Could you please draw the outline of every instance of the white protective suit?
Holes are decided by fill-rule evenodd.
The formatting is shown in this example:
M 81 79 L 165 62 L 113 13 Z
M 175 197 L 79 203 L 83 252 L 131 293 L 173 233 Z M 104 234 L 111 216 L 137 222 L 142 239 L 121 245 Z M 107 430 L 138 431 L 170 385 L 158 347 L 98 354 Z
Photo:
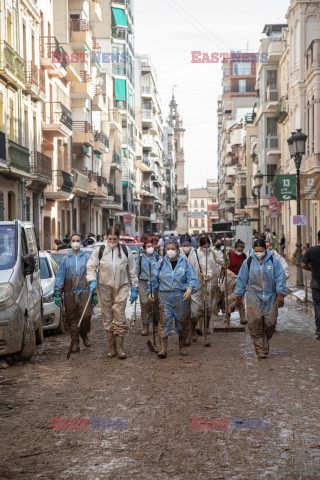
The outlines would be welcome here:
M 270 250 L 270 252 L 273 256 L 279 260 L 281 264 L 284 269 L 286 277 L 286 280 L 288 280 L 290 275 L 290 272 L 289 267 L 285 259 L 275 250 Z
M 218 289 L 218 270 L 216 262 L 214 258 L 212 250 L 209 247 L 207 251 L 208 259 L 208 263 L 207 268 L 209 273 L 210 270 L 210 280 L 208 283 L 208 316 L 212 315 L 216 304 Z M 198 249 L 198 254 L 203 254 L 205 259 L 206 253 L 202 251 L 200 247 Z M 205 292 L 205 285 L 203 281 L 203 296 Z
M 120 246 L 120 259 L 119 256 L 119 245 L 113 249 L 110 248 L 107 242 L 104 242 L 105 248 L 100 263 L 97 292 L 98 299 L 101 310 L 104 326 L 107 332 L 109 331 L 123 338 L 128 329 L 125 315 L 125 311 L 129 290 L 129 284 L 134 287 L 138 287 L 139 284 L 136 272 L 136 264 L 130 249 L 127 248 L 128 258 Z M 97 279 L 96 273 L 99 266 L 99 253 L 100 247 L 94 248 L 94 250 L 87 264 L 87 282 Z

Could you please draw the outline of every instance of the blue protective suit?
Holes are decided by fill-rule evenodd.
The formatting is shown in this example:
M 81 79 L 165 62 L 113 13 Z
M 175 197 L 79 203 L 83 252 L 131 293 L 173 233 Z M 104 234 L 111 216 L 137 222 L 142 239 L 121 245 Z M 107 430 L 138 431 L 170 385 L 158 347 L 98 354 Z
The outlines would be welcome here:
M 148 288 L 150 284 L 150 270 L 149 266 L 151 266 L 151 277 L 158 261 L 160 257 L 155 251 L 149 259 L 148 259 L 145 253 L 142 253 L 141 257 L 136 260 L 136 264 L 137 274 L 139 282 L 139 294 L 141 310 L 141 318 L 143 326 L 149 325 L 154 322 L 158 325 L 159 319 L 159 311 L 158 298 L 156 295 L 156 300 L 152 306 L 150 301 L 148 297 Z
M 261 265 L 253 251 L 250 256 L 252 259 L 250 269 L 248 272 L 248 259 L 246 259 L 242 265 L 238 275 L 235 295 L 243 297 L 246 292 L 246 303 L 247 309 L 248 327 L 257 355 L 263 354 L 266 355 L 269 351 L 269 341 L 274 333 L 278 315 L 278 309 L 276 300 L 278 294 L 286 295 L 286 278 L 284 270 L 279 260 L 271 255 L 268 249 Z
M 181 337 L 186 337 L 189 331 L 190 315 L 190 301 L 183 301 L 183 296 L 189 286 L 193 288 L 192 294 L 198 291 L 198 281 L 196 273 L 191 263 L 186 260 L 179 253 L 176 268 L 172 269 L 171 263 L 167 256 L 157 262 L 152 278 L 152 288 L 154 292 L 158 292 L 159 301 L 160 319 L 158 330 L 160 338 L 166 338 L 171 333 L 174 319 L 176 330 Z
M 136 261 L 137 275 L 139 280 L 149 281 L 150 275 L 149 268 L 149 264 L 151 264 L 151 272 L 152 274 L 160 257 L 159 256 L 155 251 L 149 259 L 148 259 L 145 253 L 142 253 L 141 258 L 138 258 Z M 139 264 L 139 259 L 140 261 L 140 267 Z
M 86 280 L 87 264 L 89 258 L 88 254 L 80 250 L 78 255 L 74 255 L 71 249 L 66 256 L 62 260 L 60 264 L 55 283 L 54 290 L 55 295 L 64 294 L 64 306 L 66 314 L 66 318 L 71 335 L 74 332 L 89 296 L 89 285 Z M 92 314 L 92 306 L 91 302 L 87 309 L 86 314 L 82 322 L 81 334 L 88 333 L 90 329 L 90 318 Z

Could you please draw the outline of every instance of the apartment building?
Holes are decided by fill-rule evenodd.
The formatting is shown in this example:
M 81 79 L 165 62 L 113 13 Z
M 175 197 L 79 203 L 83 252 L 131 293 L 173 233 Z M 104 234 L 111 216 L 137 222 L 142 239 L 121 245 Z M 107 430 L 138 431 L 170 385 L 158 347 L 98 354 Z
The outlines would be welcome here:
M 221 221 L 235 222 L 235 208 L 236 204 L 235 195 L 235 181 L 237 173 L 239 169 L 239 148 L 243 140 L 244 134 L 244 121 L 245 115 L 251 111 L 256 102 L 255 80 L 256 78 L 256 55 L 253 53 L 237 53 L 230 56 L 223 65 L 222 70 L 223 75 L 222 79 L 223 93 L 218 100 L 218 150 L 219 216 Z
M 159 91 L 156 71 L 149 55 L 141 55 L 136 57 L 135 65 L 136 67 L 136 98 L 135 103 L 137 128 L 142 134 L 141 138 L 142 142 L 142 152 L 137 161 L 137 182 L 135 187 L 138 209 L 138 219 L 139 231 L 146 233 L 159 233 L 163 232 L 165 219 L 165 202 L 166 180 L 164 173 L 163 162 L 163 119 L 162 106 Z
M 188 220 L 187 213 L 188 209 L 189 189 L 185 186 L 184 167 L 185 163 L 184 150 L 184 136 L 185 130 L 183 127 L 183 122 L 178 109 L 178 105 L 173 93 L 169 106 L 170 111 L 168 121 L 169 127 L 173 128 L 174 134 L 174 144 L 176 159 L 176 174 L 177 196 L 177 230 L 179 234 L 185 234 L 188 228 Z
M 218 206 L 218 182 L 214 179 L 208 179 L 206 187 L 200 188 L 190 188 L 189 192 L 188 219 L 188 234 L 198 234 L 212 231 L 212 223 L 218 221 L 219 217 Z
M 165 201 L 165 220 L 164 230 L 176 230 L 177 224 L 177 204 L 176 163 L 176 154 L 174 146 L 174 129 L 166 124 L 163 131 L 163 162 L 166 186 L 164 199 Z

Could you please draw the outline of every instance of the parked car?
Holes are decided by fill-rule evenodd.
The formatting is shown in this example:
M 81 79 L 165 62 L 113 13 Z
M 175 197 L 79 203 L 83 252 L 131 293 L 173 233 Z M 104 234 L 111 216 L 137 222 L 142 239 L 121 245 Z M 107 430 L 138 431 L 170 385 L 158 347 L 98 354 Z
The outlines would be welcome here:
M 137 259 L 141 251 L 139 246 L 137 245 L 126 245 L 127 248 L 130 249 L 132 253 L 135 260 Z
M 54 286 L 59 266 L 51 254 L 47 252 L 40 252 L 39 258 L 40 260 L 40 271 L 43 305 L 43 328 L 46 330 L 56 329 L 56 333 L 65 333 L 66 330 L 65 325 L 65 316 L 63 308 L 56 305 L 54 301 Z
M 0 355 L 18 354 L 21 359 L 30 359 L 34 353 L 36 345 L 43 342 L 42 305 L 42 298 L 38 246 L 33 223 L 16 221 L 0 221 L 0 228 Z
M 49 253 L 54 259 L 59 267 L 63 257 L 67 255 L 69 251 L 69 249 L 64 249 L 60 250 L 48 250 L 47 253 Z

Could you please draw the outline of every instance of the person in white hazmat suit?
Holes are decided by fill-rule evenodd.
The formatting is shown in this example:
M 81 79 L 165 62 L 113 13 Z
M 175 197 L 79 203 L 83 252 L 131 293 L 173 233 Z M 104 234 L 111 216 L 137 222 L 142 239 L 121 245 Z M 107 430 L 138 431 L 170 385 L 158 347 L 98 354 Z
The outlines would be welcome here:
M 131 304 L 138 299 L 138 281 L 135 261 L 130 249 L 124 246 L 120 246 L 119 239 L 120 234 L 118 229 L 114 227 L 110 227 L 107 232 L 106 239 L 103 246 L 97 247 L 92 254 L 87 265 L 87 281 L 90 282 L 90 292 L 97 288 L 97 294 L 103 321 L 107 334 L 110 351 L 107 356 L 110 358 L 117 356 L 121 359 L 127 358 L 123 350 L 123 340 L 128 330 L 125 313 L 126 306 L 129 290 L 129 285 L 131 285 L 131 295 L 130 300 Z
M 182 247 L 180 248 L 180 252 L 183 257 L 191 263 L 195 270 L 198 280 L 198 291 L 191 296 L 191 309 L 190 334 L 187 338 L 186 343 L 188 346 L 190 343 L 190 339 L 195 342 L 197 340 L 196 329 L 198 334 L 202 335 L 202 328 L 201 324 L 204 313 L 204 280 L 210 281 L 211 275 L 212 277 L 211 269 L 208 268 L 207 276 L 206 272 L 205 258 L 203 253 L 191 247 L 189 239 L 185 238 L 182 241 Z

